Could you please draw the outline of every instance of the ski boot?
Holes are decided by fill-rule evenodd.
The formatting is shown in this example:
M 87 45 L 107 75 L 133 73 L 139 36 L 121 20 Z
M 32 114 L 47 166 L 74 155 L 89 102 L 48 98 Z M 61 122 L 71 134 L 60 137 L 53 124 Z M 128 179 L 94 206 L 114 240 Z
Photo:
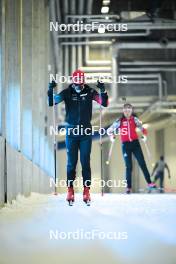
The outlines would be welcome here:
M 156 184 L 154 183 L 149 183 L 147 187 L 148 191 L 149 194 L 150 192 L 151 194 L 152 190 L 156 190 Z
M 126 190 L 126 194 L 131 194 L 132 193 L 132 189 L 131 188 L 127 188 Z
M 72 206 L 74 202 L 74 191 L 73 187 L 68 187 L 67 198 L 66 199 L 68 202 L 69 206 Z
M 87 204 L 85 205 L 90 206 L 90 200 L 91 202 L 90 194 L 89 189 L 90 191 L 90 187 L 88 187 L 84 186 L 83 197 L 83 201 Z

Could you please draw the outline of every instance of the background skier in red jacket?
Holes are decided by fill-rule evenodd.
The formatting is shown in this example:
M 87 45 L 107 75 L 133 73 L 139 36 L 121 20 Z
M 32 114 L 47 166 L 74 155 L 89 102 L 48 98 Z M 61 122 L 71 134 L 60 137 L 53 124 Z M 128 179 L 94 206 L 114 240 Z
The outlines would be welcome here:
M 155 185 L 151 180 L 149 172 L 147 168 L 143 153 L 139 142 L 139 137 L 136 131 L 136 128 L 139 128 L 143 134 L 142 138 L 145 142 L 147 139 L 147 131 L 142 125 L 142 123 L 133 112 L 133 108 L 131 104 L 127 103 L 123 105 L 123 113 L 122 117 L 118 119 L 112 124 L 108 130 L 108 132 L 110 136 L 111 141 L 115 139 L 115 135 L 114 135 L 117 130 L 119 132 L 122 145 L 122 151 L 125 164 L 126 168 L 126 172 L 127 188 L 126 193 L 131 193 L 132 183 L 132 154 L 134 155 L 137 160 L 140 167 L 143 173 L 149 189 L 153 188 L 156 186 Z

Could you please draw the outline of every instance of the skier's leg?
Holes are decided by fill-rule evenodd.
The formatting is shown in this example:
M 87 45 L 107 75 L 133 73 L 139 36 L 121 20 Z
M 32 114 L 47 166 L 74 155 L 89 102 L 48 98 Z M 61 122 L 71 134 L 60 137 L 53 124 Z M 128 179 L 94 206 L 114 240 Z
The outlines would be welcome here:
M 139 165 L 144 175 L 145 179 L 148 184 L 151 184 L 152 183 L 151 180 L 149 172 L 147 167 L 146 164 L 144 157 L 139 141 L 135 141 L 134 143 L 133 141 L 133 153 L 138 162 Z
M 76 167 L 78 159 L 78 152 L 79 144 L 79 140 L 75 139 L 71 137 L 67 136 L 66 139 L 67 158 L 67 186 L 69 187 L 73 187 L 73 183 L 75 179 L 76 175 Z
M 82 167 L 83 185 L 89 187 L 91 184 L 91 173 L 90 162 L 90 158 L 92 142 L 92 137 L 90 136 L 84 136 L 84 137 L 80 139 L 80 159 Z
M 153 183 L 156 183 L 160 178 L 160 174 L 158 172 L 155 176 Z M 156 186 L 157 186 L 157 185 L 156 184 Z
M 83 184 L 84 188 L 83 195 L 83 200 L 87 205 L 91 205 L 89 203 L 91 199 L 90 197 L 90 193 L 89 191 L 91 183 L 91 174 L 90 161 L 90 157 L 92 142 L 92 137 L 90 136 L 84 136 L 80 141 L 80 159 L 82 167 Z
M 154 184 L 159 178 L 159 176 L 158 172 L 155 176 L 154 180 Z
M 131 142 L 130 144 L 130 142 L 126 142 L 122 144 L 122 151 L 125 164 L 126 169 L 126 173 L 127 187 L 129 189 L 131 189 L 132 185 L 132 179 L 131 181 L 132 171 L 132 153 L 130 147 Z
M 164 173 L 162 171 L 160 174 L 160 187 L 163 192 L 164 189 Z

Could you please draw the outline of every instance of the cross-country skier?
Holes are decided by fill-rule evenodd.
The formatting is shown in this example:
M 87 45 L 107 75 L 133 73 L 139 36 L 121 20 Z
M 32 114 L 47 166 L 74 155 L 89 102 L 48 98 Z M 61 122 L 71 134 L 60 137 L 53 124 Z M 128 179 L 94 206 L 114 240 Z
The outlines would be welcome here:
M 142 131 L 143 135 L 142 138 L 145 142 L 147 138 L 147 136 L 146 138 L 147 133 L 146 129 L 143 127 L 141 122 L 133 112 L 133 108 L 131 104 L 127 103 L 125 103 L 123 107 L 123 116 L 118 119 L 110 126 L 108 130 L 108 134 L 110 135 L 110 139 L 112 142 L 115 138 L 116 131 L 117 132 L 119 132 L 122 145 L 122 151 L 125 164 L 126 168 L 126 174 L 127 186 L 126 193 L 129 194 L 131 193 L 132 189 L 132 155 L 133 154 L 137 160 L 139 165 L 143 172 L 145 179 L 148 184 L 148 188 L 154 188 L 155 184 L 151 181 L 149 172 L 147 168 L 146 164 L 141 147 L 139 141 L 139 137 L 136 131 L 136 128 L 138 128 Z
M 71 204 L 74 200 L 74 190 L 73 185 L 76 175 L 76 167 L 78 159 L 78 150 L 80 150 L 80 159 L 82 167 L 83 187 L 84 185 L 83 196 L 83 201 L 87 203 L 90 201 L 90 193 L 89 191 L 91 183 L 91 176 L 90 159 L 92 140 L 91 126 L 92 110 L 92 102 L 93 100 L 105 107 L 107 107 L 108 103 L 108 96 L 104 84 L 98 81 L 97 87 L 100 89 L 100 94 L 94 89 L 85 84 L 85 78 L 84 73 L 80 70 L 76 70 L 72 75 L 72 83 L 67 88 L 63 90 L 58 94 L 54 96 L 54 103 L 53 101 L 53 90 L 56 86 L 56 82 L 49 83 L 48 97 L 49 99 L 49 106 L 53 106 L 53 103 L 56 104 L 60 103 L 64 100 L 66 112 L 66 138 L 67 160 L 67 187 L 68 185 L 67 201 Z M 76 136 L 73 129 L 78 128 L 80 133 Z
M 154 175 L 154 182 L 157 182 L 155 181 L 160 180 L 160 192 L 162 193 L 164 190 L 164 185 L 163 187 L 164 179 L 164 172 L 166 168 L 168 173 L 168 177 L 169 179 L 171 178 L 170 174 L 170 170 L 167 164 L 166 162 L 165 164 L 164 157 L 165 156 L 161 156 L 160 159 L 155 165 L 153 169 L 152 176 Z

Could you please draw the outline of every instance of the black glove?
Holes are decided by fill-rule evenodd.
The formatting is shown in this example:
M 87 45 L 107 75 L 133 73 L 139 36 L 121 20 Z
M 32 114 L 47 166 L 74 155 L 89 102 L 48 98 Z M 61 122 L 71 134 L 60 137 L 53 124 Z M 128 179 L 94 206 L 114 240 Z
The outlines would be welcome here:
M 53 90 L 57 85 L 58 84 L 54 81 L 50 82 L 52 83 L 49 83 L 48 89 L 49 87 L 48 92 L 48 102 L 49 106 L 53 106 Z
M 49 90 L 53 90 L 57 85 L 57 84 L 54 80 L 50 83 L 49 84 Z
M 97 82 L 97 86 L 100 90 L 101 93 L 104 93 L 105 92 L 105 88 L 104 83 L 103 83 L 98 80 Z

